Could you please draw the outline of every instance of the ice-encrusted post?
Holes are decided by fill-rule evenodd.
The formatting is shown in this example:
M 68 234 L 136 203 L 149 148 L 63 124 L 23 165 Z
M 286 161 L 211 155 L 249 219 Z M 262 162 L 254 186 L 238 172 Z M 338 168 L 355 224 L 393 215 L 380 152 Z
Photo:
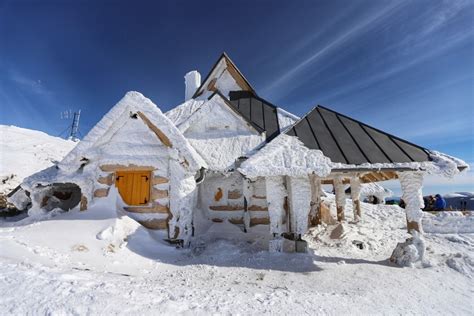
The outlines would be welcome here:
M 322 193 L 321 180 L 320 178 L 314 175 L 312 175 L 311 177 L 310 175 L 311 187 L 311 205 L 310 216 L 311 224 L 313 225 L 317 225 L 321 224 L 321 213 L 320 215 L 321 208 L 320 203 L 321 205 L 321 197 Z
M 422 191 L 423 176 L 423 172 L 398 172 L 398 177 L 400 181 L 402 190 L 402 199 L 404 200 L 408 231 L 412 236 L 402 243 L 398 243 L 391 256 L 390 260 L 401 266 L 413 266 L 417 262 L 423 261 L 425 250 L 425 243 L 422 235 L 423 231 L 421 223 L 423 215 L 423 211 L 421 210 L 424 206 Z
M 283 221 L 285 214 L 284 203 L 287 192 L 284 183 L 284 178 L 281 176 L 271 176 L 265 178 L 266 192 L 270 225 L 270 232 L 273 236 L 273 239 L 269 243 L 269 252 L 281 252 L 283 249 L 283 239 L 281 236 L 282 233 L 287 231 L 286 227 L 284 226 Z
M 343 183 L 342 177 L 338 176 L 336 176 L 333 181 L 334 185 L 336 203 L 337 213 L 337 219 L 340 223 L 341 222 L 345 219 L 345 213 L 344 215 L 346 199 Z
M 407 222 L 407 227 L 409 234 L 414 230 L 421 233 L 423 232 L 422 227 L 421 220 L 423 216 L 422 208 L 424 208 L 424 204 L 422 191 L 423 179 L 423 172 L 398 172 L 398 177 L 400 181 L 402 192 L 402 198 L 405 203 L 405 210 Z
M 355 177 L 350 178 L 351 198 L 353 202 L 353 207 L 354 221 L 356 222 L 360 220 L 361 216 L 360 194 L 361 189 L 360 180 L 357 176 Z

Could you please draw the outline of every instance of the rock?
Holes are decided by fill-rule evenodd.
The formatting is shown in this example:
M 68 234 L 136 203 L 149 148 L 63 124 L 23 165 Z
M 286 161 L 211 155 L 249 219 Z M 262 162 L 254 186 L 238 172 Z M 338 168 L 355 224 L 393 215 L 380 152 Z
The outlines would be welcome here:
M 344 228 L 342 224 L 340 223 L 333 229 L 330 235 L 330 238 L 333 239 L 341 239 L 343 237 L 344 233 Z
M 400 266 L 407 267 L 412 267 L 415 263 L 423 260 L 425 249 L 425 244 L 423 239 L 418 232 L 414 231 L 413 236 L 409 238 L 404 242 L 398 243 L 391 256 L 390 261 L 395 263 Z

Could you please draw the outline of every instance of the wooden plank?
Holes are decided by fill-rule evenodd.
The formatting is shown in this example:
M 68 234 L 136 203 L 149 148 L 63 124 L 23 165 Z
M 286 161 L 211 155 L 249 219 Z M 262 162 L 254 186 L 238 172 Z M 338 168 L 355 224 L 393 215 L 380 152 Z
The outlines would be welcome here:
M 139 221 L 140 224 L 149 229 L 156 230 L 164 230 L 168 229 L 168 220 L 166 219 L 153 219 L 155 220 L 143 221 Z
M 242 211 L 244 210 L 244 206 L 238 205 L 219 205 L 215 206 L 209 206 L 209 209 L 215 211 Z
M 168 191 L 169 190 L 162 190 L 154 188 L 153 187 L 152 192 L 151 199 L 154 200 L 158 199 L 167 198 L 169 196 Z
M 104 197 L 108 196 L 109 188 L 99 188 L 101 189 L 96 189 L 94 192 L 94 197 Z
M 171 148 L 172 146 L 172 144 L 168 137 L 157 127 L 142 113 L 139 110 L 137 113 L 138 115 L 145 123 L 157 136 L 164 145 Z
M 242 193 L 238 190 L 231 190 L 229 191 L 228 192 L 228 199 L 238 199 L 242 197 Z
M 125 210 L 129 212 L 138 213 L 169 213 L 169 209 L 168 206 L 160 204 L 155 202 L 153 206 L 149 207 L 143 206 L 142 207 L 138 206 L 125 207 Z
M 259 206 L 257 205 L 252 205 L 247 209 L 250 211 L 268 211 L 268 207 Z
M 114 174 L 112 173 L 104 177 L 100 177 L 97 179 L 98 183 L 102 184 L 109 185 L 109 186 L 113 184 L 114 176 Z
M 242 89 L 243 90 L 248 91 L 252 91 L 252 89 L 245 81 L 242 77 L 240 73 L 235 69 L 233 65 L 226 60 L 227 69 L 236 82 Z
M 152 184 L 154 185 L 159 184 L 164 184 L 169 182 L 169 179 L 168 179 L 164 177 L 158 176 L 154 176 L 152 180 Z
M 151 166 L 139 166 L 131 164 L 131 165 L 108 164 L 106 164 L 106 165 L 102 165 L 101 164 L 100 169 L 105 172 L 112 172 L 123 171 L 121 172 L 130 171 L 153 171 L 155 168 Z

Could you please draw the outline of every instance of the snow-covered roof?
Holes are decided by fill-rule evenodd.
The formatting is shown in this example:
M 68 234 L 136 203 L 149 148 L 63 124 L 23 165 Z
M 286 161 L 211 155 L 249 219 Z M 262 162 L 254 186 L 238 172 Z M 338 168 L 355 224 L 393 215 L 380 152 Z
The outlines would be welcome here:
M 285 131 L 293 126 L 296 122 L 300 120 L 300 117 L 297 116 L 279 107 L 278 106 L 277 111 L 278 119 L 281 133 L 285 132 Z
M 166 112 L 165 114 L 170 120 L 174 125 L 178 127 L 189 119 L 190 116 L 204 104 L 208 100 L 199 100 L 191 99 L 187 101 Z
M 171 141 L 171 147 L 175 148 L 179 153 L 188 162 L 190 170 L 197 170 L 207 164 L 204 161 L 184 137 L 175 125 L 161 111 L 151 100 L 143 96 L 141 93 L 132 91 L 127 93 L 90 131 L 84 138 L 59 164 L 59 168 L 76 170 L 84 162 L 80 160 L 88 157 L 88 153 L 91 148 L 100 145 L 104 145 L 107 141 L 103 136 L 107 134 L 112 135 L 120 129 L 123 125 L 121 122 L 132 114 L 141 113 Z M 138 140 L 133 138 L 129 140 L 132 143 Z
M 321 151 L 307 148 L 302 142 L 295 137 L 281 134 L 274 139 L 242 164 L 239 171 L 247 177 L 252 178 L 259 176 L 272 176 L 285 175 L 299 177 L 306 176 L 309 174 L 316 174 L 322 177 L 327 176 L 331 171 L 331 162 L 329 158 L 325 157 Z

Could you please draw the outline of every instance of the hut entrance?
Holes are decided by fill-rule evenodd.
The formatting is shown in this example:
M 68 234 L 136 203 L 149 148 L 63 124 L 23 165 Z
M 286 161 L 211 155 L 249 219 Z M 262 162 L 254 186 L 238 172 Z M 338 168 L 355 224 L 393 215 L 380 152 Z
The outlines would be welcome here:
M 131 205 L 144 205 L 149 203 L 150 197 L 150 183 L 151 171 L 116 171 L 116 186 L 122 198 L 126 204 Z

